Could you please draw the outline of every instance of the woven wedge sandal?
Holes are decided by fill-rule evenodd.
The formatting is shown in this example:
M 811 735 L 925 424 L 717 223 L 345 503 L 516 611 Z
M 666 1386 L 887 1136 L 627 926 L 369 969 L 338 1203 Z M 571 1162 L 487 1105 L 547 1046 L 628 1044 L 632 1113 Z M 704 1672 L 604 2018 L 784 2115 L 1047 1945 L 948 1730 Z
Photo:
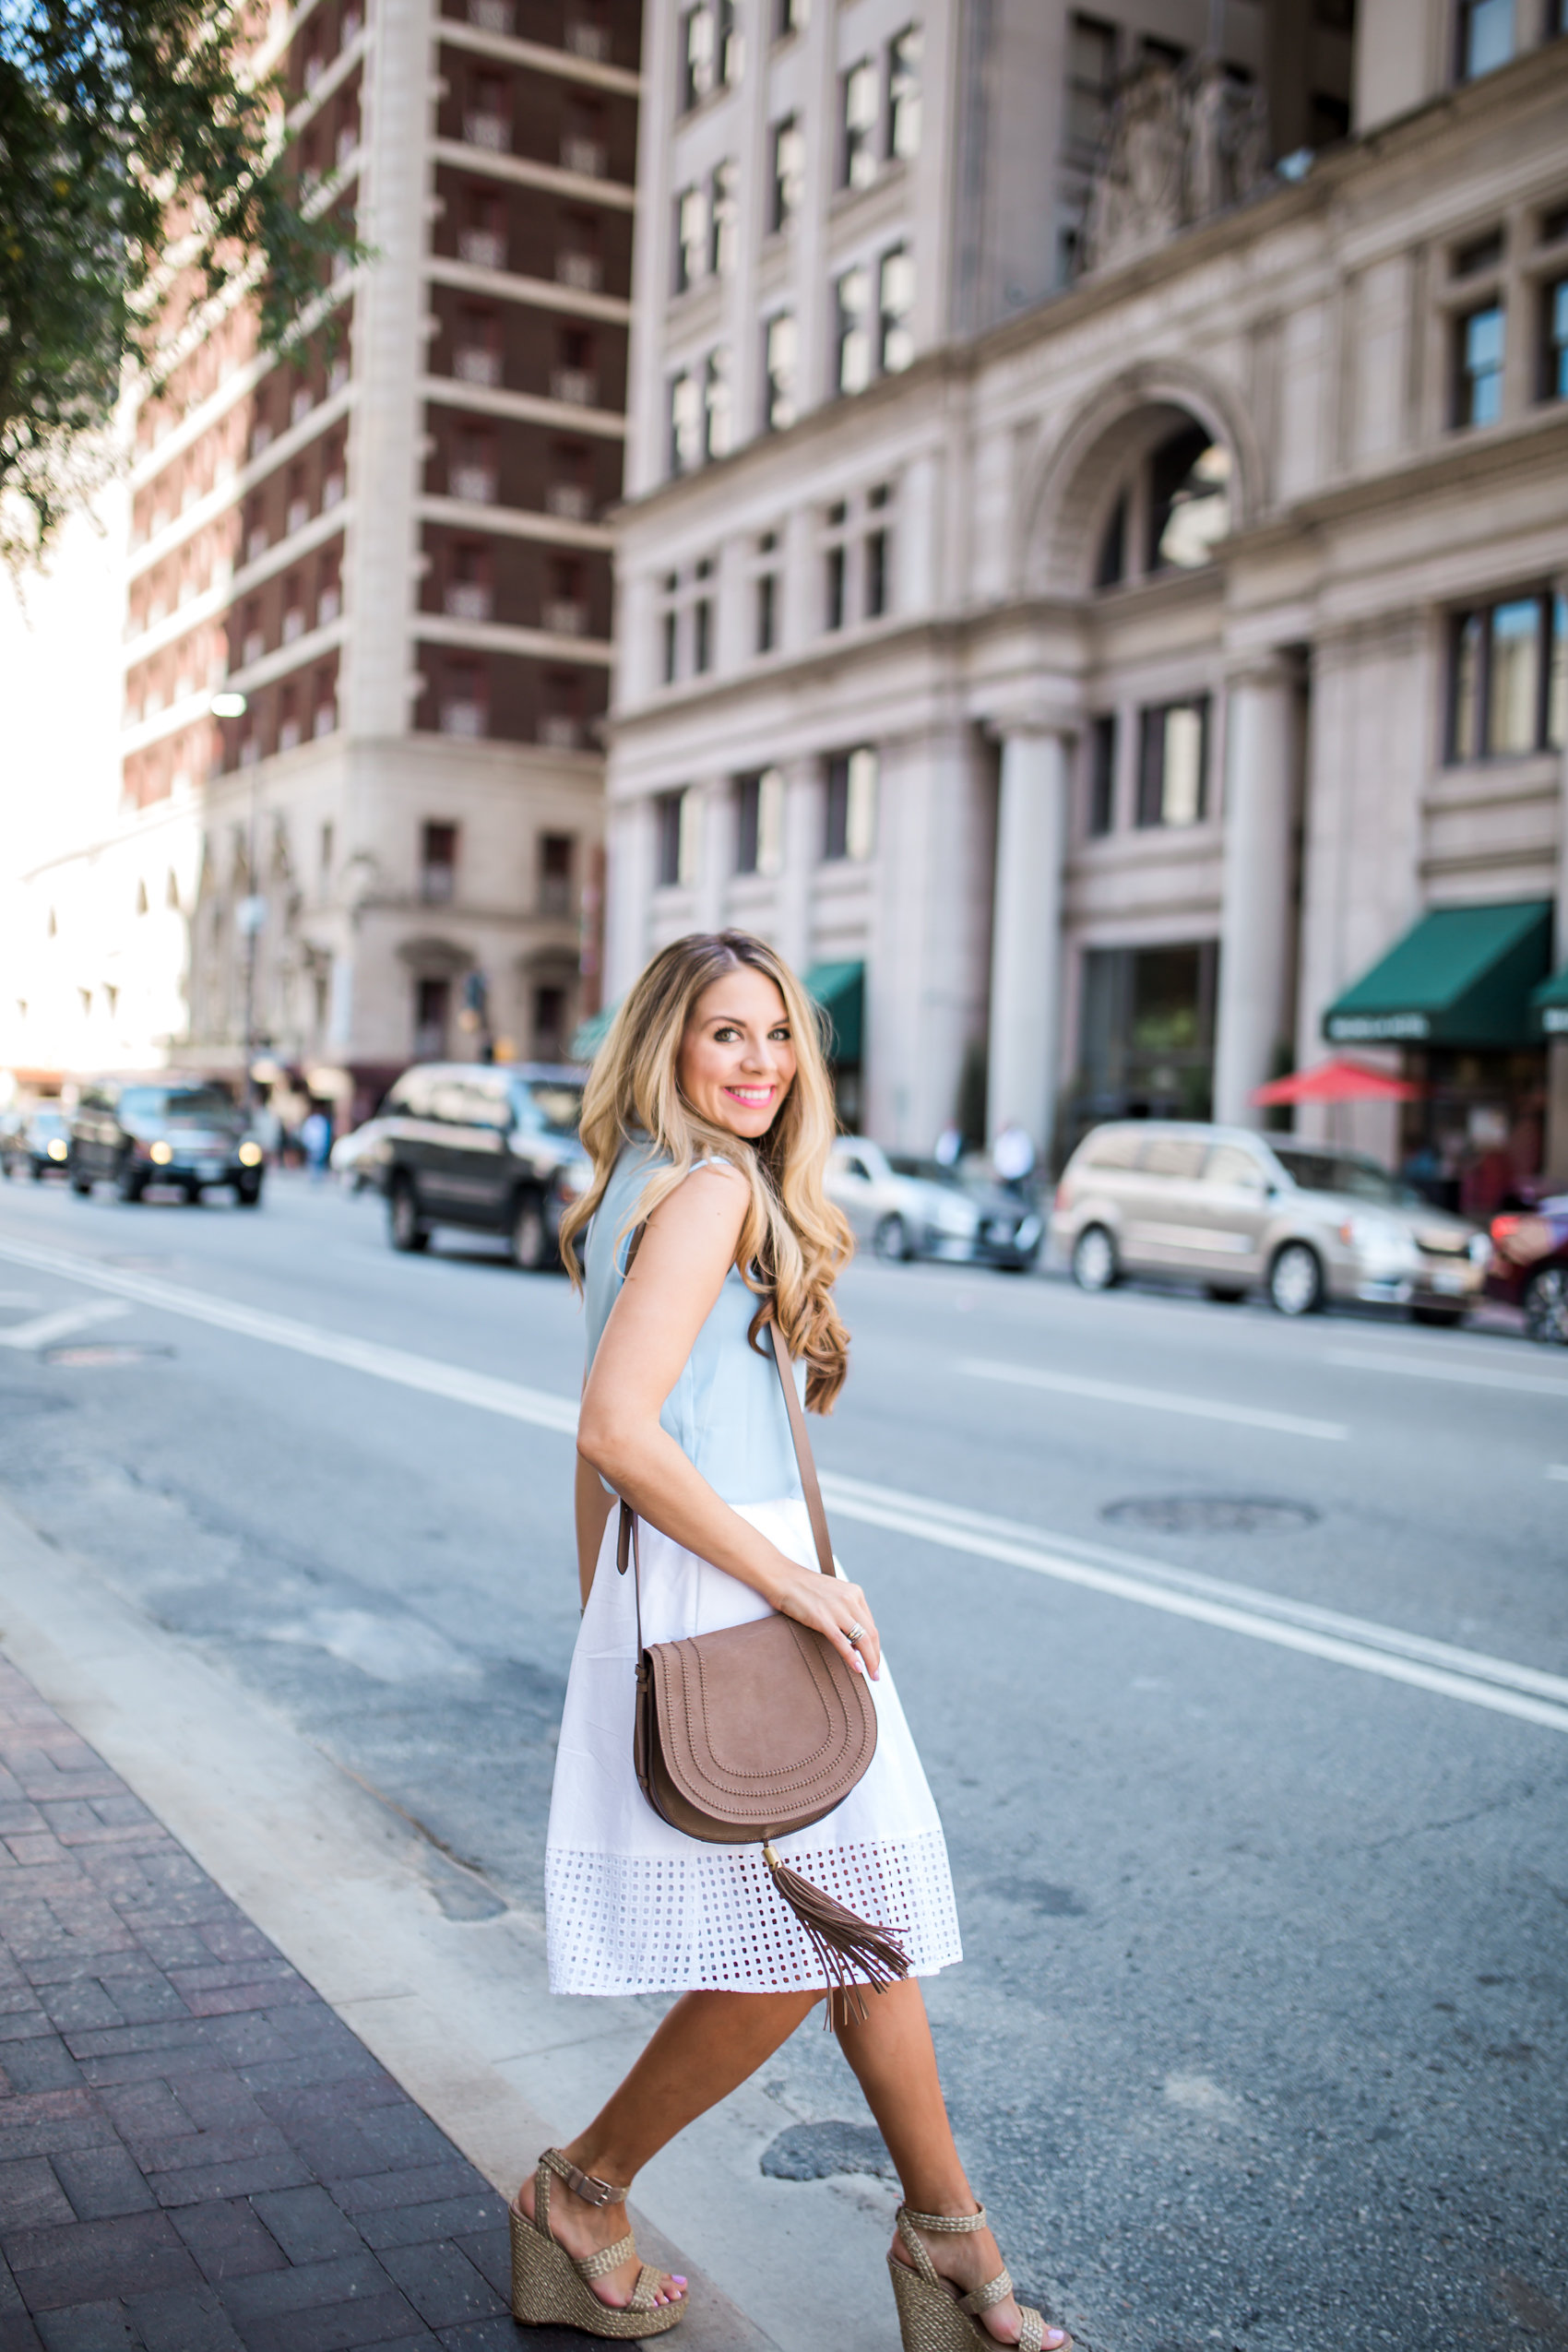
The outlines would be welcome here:
M 628 2305 L 618 2309 L 606 2305 L 593 2293 L 591 2282 L 611 2273 L 636 2254 L 632 2233 L 581 2261 L 571 2256 L 550 2231 L 551 2177 L 558 2178 L 594 2205 L 623 2202 L 626 2193 L 579 2171 L 556 2149 L 546 2149 L 540 2156 L 535 2175 L 535 2211 L 531 2219 L 514 2203 L 510 2209 L 513 2317 L 523 2325 L 569 2327 L 601 2339 L 638 2341 L 667 2333 L 684 2317 L 685 2300 L 656 2304 L 661 2273 L 644 2263 Z
M 917 2233 L 970 2234 L 988 2226 L 984 2207 L 970 2216 L 929 2215 L 900 2205 L 897 2216 L 897 2230 L 913 2268 L 889 2251 L 887 2258 L 900 2324 L 903 2352 L 1001 2352 L 994 2338 L 979 2324 L 979 2314 L 1005 2299 L 1015 2291 L 1005 2266 L 988 2283 L 965 2297 L 937 2272 Z M 1049 2327 L 1034 2308 L 1021 2305 L 1022 2324 L 1016 2352 L 1073 2352 L 1072 2337 Z M 1047 2338 L 1060 2334 L 1060 2342 L 1048 2346 Z

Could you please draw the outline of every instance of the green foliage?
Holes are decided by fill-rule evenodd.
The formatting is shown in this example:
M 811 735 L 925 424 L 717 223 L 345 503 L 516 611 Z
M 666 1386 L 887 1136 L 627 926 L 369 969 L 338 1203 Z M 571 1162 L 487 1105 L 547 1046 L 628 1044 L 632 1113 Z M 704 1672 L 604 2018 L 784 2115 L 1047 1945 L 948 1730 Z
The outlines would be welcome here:
M 0 550 L 12 559 L 41 548 L 94 467 L 96 438 L 112 415 L 128 362 L 157 374 L 167 337 L 192 298 L 211 299 L 248 274 L 259 278 L 262 342 L 275 349 L 327 283 L 335 256 L 362 259 L 350 218 L 327 205 L 303 203 L 282 121 L 282 94 L 277 77 L 254 77 L 247 63 L 255 20 L 233 6 L 189 0 L 0 0 Z

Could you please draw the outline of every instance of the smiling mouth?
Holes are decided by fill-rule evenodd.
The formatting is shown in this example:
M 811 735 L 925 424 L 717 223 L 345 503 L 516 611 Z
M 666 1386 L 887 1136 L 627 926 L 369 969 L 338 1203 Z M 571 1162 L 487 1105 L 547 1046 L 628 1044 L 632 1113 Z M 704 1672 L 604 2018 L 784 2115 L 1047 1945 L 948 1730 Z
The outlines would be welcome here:
M 745 1106 L 754 1108 L 763 1107 L 772 1100 L 776 1088 L 769 1087 L 750 1088 L 729 1087 L 725 1090 L 731 1097 Z

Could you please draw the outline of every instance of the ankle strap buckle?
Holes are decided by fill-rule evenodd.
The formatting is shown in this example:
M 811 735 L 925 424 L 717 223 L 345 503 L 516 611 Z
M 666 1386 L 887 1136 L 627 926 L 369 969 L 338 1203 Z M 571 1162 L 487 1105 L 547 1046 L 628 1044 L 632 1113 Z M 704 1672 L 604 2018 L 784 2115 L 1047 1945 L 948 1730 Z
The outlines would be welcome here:
M 546 2150 L 540 2160 L 562 2178 L 579 2198 L 597 2208 L 624 2202 L 628 2192 L 585 2172 L 556 2150 Z

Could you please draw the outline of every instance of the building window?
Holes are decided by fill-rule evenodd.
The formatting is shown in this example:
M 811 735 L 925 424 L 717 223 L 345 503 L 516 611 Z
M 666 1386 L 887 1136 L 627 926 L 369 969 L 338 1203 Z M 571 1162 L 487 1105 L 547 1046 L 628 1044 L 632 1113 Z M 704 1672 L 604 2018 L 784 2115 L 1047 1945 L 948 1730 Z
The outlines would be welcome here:
M 1455 325 L 1455 376 L 1453 422 L 1456 427 L 1483 426 L 1496 422 L 1501 415 L 1504 344 L 1504 310 L 1500 299 L 1460 316 Z
M 848 554 L 847 531 L 849 514 L 848 502 L 838 501 L 828 507 L 826 515 L 826 541 L 825 554 L 825 586 L 824 627 L 830 632 L 841 629 L 846 620 Z
M 701 464 L 703 454 L 704 415 L 703 386 L 694 372 L 683 369 L 671 378 L 670 388 L 670 471 L 677 477 L 695 471 Z
M 548 593 L 543 603 L 542 621 L 546 631 L 561 636 L 580 636 L 587 633 L 588 618 L 586 589 L 586 572 L 582 562 L 575 556 L 556 555 L 549 559 Z
M 885 483 L 873 486 L 866 496 L 871 523 L 864 540 L 864 607 L 867 619 L 882 618 L 890 610 L 890 584 L 889 566 L 890 531 L 886 517 L 891 500 L 891 487 Z
M 557 281 L 581 291 L 600 291 L 603 278 L 600 225 L 596 216 L 579 211 L 566 211 L 559 217 L 555 270 Z
M 1515 0 L 1460 0 L 1458 21 L 1458 76 L 1461 80 L 1477 78 L 1508 63 L 1515 54 Z
M 422 977 L 416 980 L 414 986 L 413 1054 L 418 1060 L 440 1060 L 445 1057 L 450 1005 L 450 981 L 445 978 Z
M 440 731 L 448 736 L 478 739 L 488 732 L 488 713 L 483 673 L 479 664 L 452 662 L 445 671 L 439 707 Z
M 1170 438 L 1153 453 L 1149 469 L 1149 539 L 1147 566 L 1151 572 L 1169 567 L 1194 568 L 1211 561 L 1213 546 L 1230 530 L 1230 453 L 1221 445 L 1211 442 L 1205 428 L 1195 426 Z
M 1550 400 L 1568 399 L 1568 276 L 1545 286 L 1542 298 L 1541 398 Z
M 541 984 L 535 988 L 533 1009 L 533 1051 L 535 1060 L 547 1064 L 563 1062 L 565 1051 L 566 990 L 559 984 Z
M 1200 822 L 1206 814 L 1208 701 L 1207 695 L 1146 709 L 1142 711 L 1137 820 L 1140 827 L 1186 827 Z
M 836 282 L 836 303 L 837 387 L 840 393 L 859 393 L 870 382 L 872 372 L 872 345 L 870 314 L 870 272 L 864 264 L 858 264 L 843 273 Z
M 679 193 L 675 206 L 674 292 L 683 292 L 700 281 L 706 267 L 709 238 L 707 190 L 701 186 L 691 186 Z
M 872 62 L 867 58 L 852 65 L 840 78 L 840 164 L 838 181 L 842 188 L 861 188 L 870 184 L 876 175 L 875 131 L 877 109 L 876 75 Z
M 785 431 L 796 422 L 798 337 L 794 314 L 781 311 L 767 321 L 765 330 L 765 427 L 770 431 Z
M 709 353 L 705 369 L 703 425 L 703 453 L 706 458 L 716 459 L 728 455 L 732 445 L 732 408 L 729 348 L 721 345 Z
M 761 535 L 757 543 L 759 567 L 755 578 L 755 652 L 765 656 L 776 649 L 778 640 L 778 595 L 779 578 L 777 564 L 778 542 L 777 533 L 770 531 Z
M 914 264 L 909 253 L 902 246 L 892 248 L 882 256 L 879 270 L 879 321 L 878 357 L 881 373 L 893 374 L 907 370 L 913 357 L 912 315 L 914 298 Z
M 690 112 L 716 89 L 734 86 L 741 73 L 741 40 L 732 0 L 699 0 L 699 4 L 685 10 L 680 21 L 683 112 Z
M 447 904 L 454 898 L 458 832 L 457 825 L 444 822 L 426 822 L 421 826 L 420 897 L 426 904 Z
M 805 139 L 797 116 L 791 113 L 774 125 L 772 132 L 772 161 L 768 226 L 771 232 L 783 231 L 799 212 L 804 191 L 805 160 Z
M 547 917 L 566 917 L 572 913 L 572 872 L 575 843 L 572 836 L 544 833 L 540 838 L 540 913 Z
M 783 778 L 778 768 L 772 768 L 735 779 L 736 843 L 736 872 L 740 874 L 773 874 L 779 871 L 782 861 Z
M 584 697 L 582 673 L 564 670 L 547 671 L 543 684 L 543 706 L 539 715 L 538 740 L 543 745 L 555 751 L 577 750 L 582 742 Z
M 733 158 L 721 160 L 714 168 L 710 177 L 708 266 L 711 275 L 729 276 L 734 268 L 738 247 L 739 215 L 738 166 Z
M 711 589 L 713 564 L 711 559 L 702 559 L 695 567 L 697 590 L 693 608 L 693 669 L 697 675 L 707 672 L 712 667 L 713 654 L 714 609 Z
M 1107 130 L 1117 72 L 1117 38 L 1115 27 L 1084 16 L 1075 15 L 1070 21 L 1068 45 L 1067 140 L 1084 160 L 1091 159 L 1099 149 Z
M 809 19 L 809 0 L 775 0 L 775 39 L 782 39 L 804 29 Z
M 1448 757 L 1456 763 L 1562 747 L 1568 720 L 1568 599 L 1542 592 L 1514 598 L 1456 615 L 1452 646 Z
M 826 769 L 826 821 L 824 856 L 827 860 L 864 861 L 872 855 L 875 846 L 878 781 L 878 755 L 873 748 L 862 746 L 829 757 Z
M 674 683 L 678 675 L 679 609 L 677 600 L 679 587 L 678 575 L 671 573 L 664 576 L 661 592 L 664 600 L 659 618 L 660 650 L 660 671 L 662 682 L 667 684 Z
M 657 795 L 654 804 L 655 812 L 658 883 L 661 888 L 687 885 L 695 879 L 697 861 L 697 830 L 700 820 L 699 796 L 692 790 L 680 790 Z
M 559 362 L 551 374 L 551 396 L 558 401 L 578 407 L 593 407 L 598 401 L 599 390 L 596 368 L 596 345 L 592 333 L 577 327 L 561 329 L 558 339 Z
M 1087 834 L 1094 838 L 1109 835 L 1114 828 L 1114 802 L 1117 725 L 1114 714 L 1100 714 L 1091 719 L 1087 736 L 1088 782 Z
M 494 310 L 466 306 L 460 314 L 453 357 L 453 374 L 460 380 L 493 387 L 502 384 L 502 343 L 500 316 Z
M 593 511 L 591 457 L 586 444 L 561 441 L 552 444 L 550 452 L 551 473 L 545 488 L 544 504 L 547 511 L 568 520 L 589 520 Z
M 921 30 L 913 25 L 896 36 L 889 44 L 887 57 L 887 154 L 890 160 L 910 160 L 919 151 L 921 124 Z
M 485 541 L 456 539 L 448 544 L 447 573 L 443 606 L 449 616 L 481 624 L 492 618 L 493 600 L 490 575 L 490 552 Z

